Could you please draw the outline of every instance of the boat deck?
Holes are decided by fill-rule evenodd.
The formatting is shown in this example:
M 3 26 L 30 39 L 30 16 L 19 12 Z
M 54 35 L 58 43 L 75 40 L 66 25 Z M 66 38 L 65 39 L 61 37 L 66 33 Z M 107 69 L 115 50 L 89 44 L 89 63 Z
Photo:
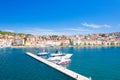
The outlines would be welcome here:
M 43 63 L 61 72 L 77 80 L 92 80 L 88 78 L 77 73 L 65 68 L 54 63 L 40 57 L 32 53 L 28 52 L 25 53 L 30 56 Z

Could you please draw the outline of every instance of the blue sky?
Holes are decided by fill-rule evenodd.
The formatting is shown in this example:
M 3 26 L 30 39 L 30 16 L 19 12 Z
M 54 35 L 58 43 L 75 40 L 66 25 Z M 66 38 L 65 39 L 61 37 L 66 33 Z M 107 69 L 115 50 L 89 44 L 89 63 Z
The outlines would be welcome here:
M 116 32 L 120 31 L 120 0 L 0 0 L 0 30 L 15 32 L 30 33 L 40 35 L 47 35 L 54 34 L 61 35 L 65 34 L 65 35 L 84 34 L 99 33 Z

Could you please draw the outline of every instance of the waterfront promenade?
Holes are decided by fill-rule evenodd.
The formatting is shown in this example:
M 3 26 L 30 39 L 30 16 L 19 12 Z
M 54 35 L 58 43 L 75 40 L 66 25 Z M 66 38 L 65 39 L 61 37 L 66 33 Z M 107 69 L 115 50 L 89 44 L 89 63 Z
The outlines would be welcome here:
M 28 52 L 26 52 L 26 54 L 32 57 L 33 58 L 34 58 L 39 61 L 57 70 L 71 77 L 76 80 L 92 80 L 88 78 L 77 73 L 65 68 L 54 63 L 40 57 L 32 53 Z

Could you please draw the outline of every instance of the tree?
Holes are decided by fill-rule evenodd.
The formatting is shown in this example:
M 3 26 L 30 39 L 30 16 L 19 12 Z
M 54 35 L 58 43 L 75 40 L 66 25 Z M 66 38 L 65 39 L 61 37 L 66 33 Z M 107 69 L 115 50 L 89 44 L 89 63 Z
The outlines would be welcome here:
M 86 42 L 84 42 L 84 45 L 86 45 Z
M 69 39 L 70 46 L 71 45 L 73 45 L 73 43 L 71 39 Z

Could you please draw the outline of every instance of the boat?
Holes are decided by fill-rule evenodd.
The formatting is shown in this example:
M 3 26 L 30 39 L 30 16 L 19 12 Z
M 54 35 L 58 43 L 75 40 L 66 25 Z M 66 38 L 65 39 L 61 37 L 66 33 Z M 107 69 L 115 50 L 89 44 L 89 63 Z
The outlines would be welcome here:
M 50 58 L 49 56 L 48 60 L 59 65 L 63 65 L 68 63 L 72 60 L 70 59 L 73 54 L 66 53 L 62 53 L 62 52 L 57 51 L 54 53 L 50 54 Z
M 72 60 L 70 59 L 62 59 L 56 64 L 63 65 L 68 63 Z
M 44 49 L 43 52 L 37 53 L 38 56 L 44 56 L 48 54 L 48 52 L 44 52 L 46 51 Z
M 59 60 L 63 57 L 55 56 L 57 57 L 49 57 L 48 60 L 50 61 L 54 61 Z
M 60 52 L 61 51 L 57 51 L 54 53 L 53 53 L 49 55 L 53 57 L 56 56 L 64 56 L 64 53 Z
M 57 54 L 53 56 L 53 55 L 47 59 L 50 61 L 59 60 L 63 59 L 67 59 L 72 58 L 70 57 L 74 54 L 63 54 L 61 52 L 58 56 Z
M 66 55 L 62 57 L 66 59 L 72 58 L 70 57 L 74 54 L 64 54 Z

